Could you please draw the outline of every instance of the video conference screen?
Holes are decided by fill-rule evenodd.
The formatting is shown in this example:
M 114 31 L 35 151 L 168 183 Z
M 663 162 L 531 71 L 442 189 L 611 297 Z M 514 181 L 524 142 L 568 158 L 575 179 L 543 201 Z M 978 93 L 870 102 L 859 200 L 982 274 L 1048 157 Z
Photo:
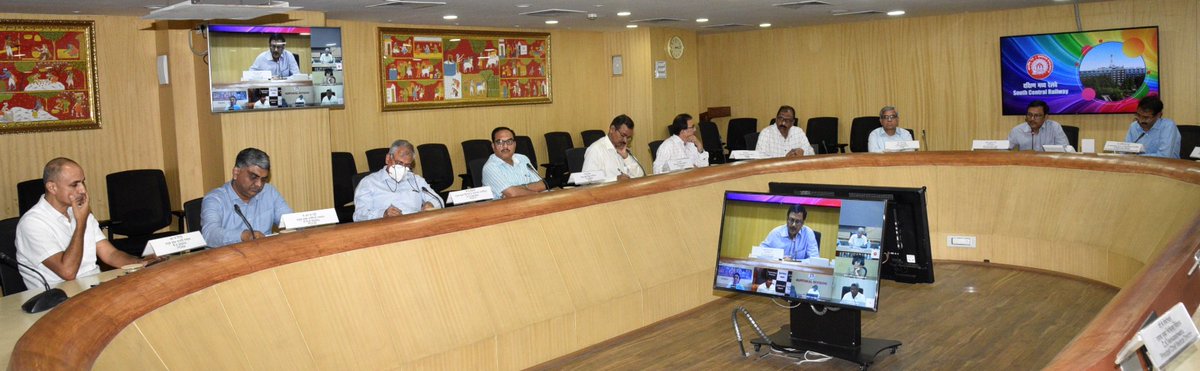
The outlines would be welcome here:
M 345 99 L 341 28 L 228 25 L 213 25 L 208 27 L 211 109 L 213 113 L 236 112 L 267 109 L 288 109 L 322 107 L 344 107 Z
M 727 191 L 725 195 L 714 288 L 719 290 L 864 310 L 876 311 L 878 306 L 881 248 L 887 203 L 883 201 L 793 196 L 761 193 Z
M 1137 28 L 1001 37 L 1000 46 L 1003 115 L 1025 115 L 1028 104 L 1035 100 L 1047 101 L 1051 114 L 1089 114 L 1134 113 L 1139 100 L 1145 96 L 1160 94 L 1158 27 Z

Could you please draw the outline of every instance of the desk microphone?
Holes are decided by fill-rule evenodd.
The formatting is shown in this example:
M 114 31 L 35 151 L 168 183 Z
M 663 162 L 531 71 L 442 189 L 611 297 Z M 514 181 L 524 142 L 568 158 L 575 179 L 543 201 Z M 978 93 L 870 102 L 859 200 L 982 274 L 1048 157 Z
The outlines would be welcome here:
M 635 163 L 637 163 L 640 170 L 642 171 L 643 175 L 647 174 L 642 166 L 639 161 L 634 154 L 632 149 L 631 148 L 627 148 L 627 152 L 630 157 L 634 159 Z M 630 178 L 634 178 L 631 175 Z
M 546 190 L 550 190 L 551 188 L 548 180 L 540 176 L 537 171 L 531 163 L 527 163 L 527 168 L 543 183 L 544 187 Z
M 825 141 L 823 140 L 820 142 L 822 151 L 823 154 L 827 154 L 830 153 L 828 149 L 828 147 Z
M 238 204 L 234 204 L 233 207 L 235 212 L 240 218 L 243 222 L 246 227 L 251 233 L 251 239 L 255 241 L 257 237 L 254 233 L 255 231 L 242 212 Z
M 1134 143 L 1136 143 L 1142 138 L 1146 135 L 1146 132 L 1142 132 L 1135 140 Z
M 926 131 L 925 129 L 921 129 L 921 142 L 925 143 L 927 150 L 929 150 L 929 145 L 926 139 Z
M 20 262 L 4 253 L 0 252 L 0 260 L 14 264 L 19 267 L 23 267 L 35 273 L 43 284 L 45 291 L 32 297 L 20 307 L 27 313 L 36 313 L 48 310 L 54 307 L 68 299 L 68 297 L 63 290 L 56 288 L 50 288 L 47 281 L 39 271 Z

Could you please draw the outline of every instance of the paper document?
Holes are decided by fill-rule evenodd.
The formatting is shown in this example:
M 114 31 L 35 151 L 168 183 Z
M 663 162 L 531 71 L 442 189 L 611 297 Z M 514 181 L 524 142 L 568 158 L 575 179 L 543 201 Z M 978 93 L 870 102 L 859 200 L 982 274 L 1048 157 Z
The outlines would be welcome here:
M 782 260 L 784 256 L 784 250 L 777 248 L 772 248 L 760 246 L 753 246 L 752 251 L 750 254 L 750 258 L 770 260 Z

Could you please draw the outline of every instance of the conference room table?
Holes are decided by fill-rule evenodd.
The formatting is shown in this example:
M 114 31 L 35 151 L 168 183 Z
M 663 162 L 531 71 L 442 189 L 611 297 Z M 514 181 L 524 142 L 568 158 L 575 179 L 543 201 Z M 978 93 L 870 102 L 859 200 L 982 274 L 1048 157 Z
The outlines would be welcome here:
M 7 365 L 14 346 L 19 338 L 37 321 L 51 311 L 46 311 L 38 313 L 25 313 L 20 306 L 30 298 L 44 291 L 41 287 L 32 289 L 0 298 L 0 364 Z M 114 280 L 126 274 L 122 269 L 113 269 L 95 275 L 80 277 L 74 280 L 61 282 L 52 287 L 64 290 L 69 298 L 100 284 Z

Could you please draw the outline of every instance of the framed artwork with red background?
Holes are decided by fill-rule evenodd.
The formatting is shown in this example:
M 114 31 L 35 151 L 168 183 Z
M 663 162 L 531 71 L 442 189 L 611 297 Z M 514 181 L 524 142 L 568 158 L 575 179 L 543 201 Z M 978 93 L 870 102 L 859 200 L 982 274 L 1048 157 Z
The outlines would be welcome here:
M 100 129 L 100 109 L 97 95 L 94 22 L 88 21 L 0 20 L 0 134 L 61 130 Z

